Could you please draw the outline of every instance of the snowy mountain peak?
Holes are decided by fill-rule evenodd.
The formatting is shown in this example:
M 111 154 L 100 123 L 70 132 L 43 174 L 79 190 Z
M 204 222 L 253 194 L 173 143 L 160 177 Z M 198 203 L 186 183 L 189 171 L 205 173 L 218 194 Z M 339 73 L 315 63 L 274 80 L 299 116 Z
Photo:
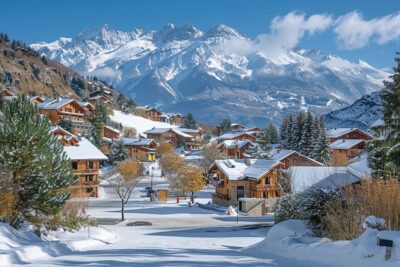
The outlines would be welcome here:
M 197 38 L 203 35 L 203 33 L 192 25 L 190 24 L 186 24 L 181 27 L 178 27 L 173 24 L 167 24 L 160 30 L 155 32 L 153 37 L 154 41 L 159 42 L 164 42 L 180 40 L 189 40 Z
M 244 37 L 238 31 L 230 27 L 223 24 L 220 24 L 215 27 L 209 30 L 206 34 L 206 38 L 221 37 L 233 37 L 231 36 Z

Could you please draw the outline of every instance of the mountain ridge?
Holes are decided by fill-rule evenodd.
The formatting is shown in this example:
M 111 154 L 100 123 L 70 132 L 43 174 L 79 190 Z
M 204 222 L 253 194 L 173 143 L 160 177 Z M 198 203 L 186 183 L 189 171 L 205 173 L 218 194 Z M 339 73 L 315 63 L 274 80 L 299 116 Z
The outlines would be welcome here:
M 310 110 L 319 114 L 324 114 L 347 106 L 364 95 L 377 91 L 382 87 L 382 82 L 389 74 L 373 67 L 364 61 L 352 62 L 316 49 L 306 49 L 296 48 L 276 57 L 268 57 L 254 47 L 251 40 L 234 29 L 222 24 L 203 32 L 189 23 L 179 27 L 172 24 L 168 24 L 159 30 L 149 31 L 138 28 L 130 32 L 116 30 L 107 25 L 93 30 L 88 30 L 74 38 L 61 38 L 51 43 L 31 44 L 32 48 L 52 59 L 62 63 L 85 75 L 95 75 L 109 82 L 122 92 L 140 103 L 154 105 L 164 110 L 186 113 L 195 107 L 195 117 L 202 121 L 215 123 L 226 117 L 236 121 L 242 117 L 244 123 L 254 125 L 270 121 L 278 123 L 285 114 L 294 113 L 300 110 Z

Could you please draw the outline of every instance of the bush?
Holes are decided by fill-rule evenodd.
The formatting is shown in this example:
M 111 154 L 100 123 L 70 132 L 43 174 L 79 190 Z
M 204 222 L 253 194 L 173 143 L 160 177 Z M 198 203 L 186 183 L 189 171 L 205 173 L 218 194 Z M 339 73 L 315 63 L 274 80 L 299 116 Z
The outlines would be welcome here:
M 294 197 L 291 195 L 287 195 L 278 199 L 276 203 L 274 208 L 275 210 L 275 214 L 274 218 L 276 223 L 287 220 L 296 218 L 295 201 Z

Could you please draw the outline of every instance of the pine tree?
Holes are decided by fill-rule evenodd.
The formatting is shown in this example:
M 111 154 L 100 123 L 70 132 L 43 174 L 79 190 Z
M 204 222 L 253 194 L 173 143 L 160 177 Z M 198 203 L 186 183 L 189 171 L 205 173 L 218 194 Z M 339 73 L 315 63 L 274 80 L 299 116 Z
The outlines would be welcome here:
M 288 133 L 290 125 L 289 124 L 289 116 L 291 115 L 286 115 L 288 116 L 285 116 L 280 127 L 280 143 L 283 149 L 284 148 L 288 148 L 289 142 L 289 135 Z
M 277 128 L 271 123 L 267 126 L 267 130 L 270 137 L 270 140 L 272 144 L 276 144 L 279 143 L 279 138 L 280 140 Z
M 68 198 L 69 194 L 66 190 L 67 187 L 75 182 L 76 178 L 73 176 L 72 169 L 63 150 L 63 146 L 58 140 L 56 136 L 49 133 L 50 123 L 48 119 L 40 115 L 36 107 L 30 103 L 26 96 L 19 96 L 17 99 L 7 102 L 3 110 L 4 115 L 3 119 L 0 123 L 0 169 L 6 169 L 12 185 L 12 192 L 17 198 L 15 206 L 15 215 L 28 215 L 32 212 L 46 214 L 55 214 L 61 209 Z
M 225 133 L 228 132 L 232 131 L 232 127 L 231 120 L 228 118 L 224 119 L 220 122 L 220 123 L 218 127 L 219 133 L 220 135 Z
M 302 125 L 299 144 L 298 148 L 299 152 L 300 152 L 305 155 L 308 156 L 310 155 L 313 149 L 314 144 L 313 141 L 313 134 L 314 128 L 313 130 L 314 124 L 314 118 L 311 112 L 307 112 L 307 115 L 305 115 L 304 122 Z
M 124 147 L 122 140 L 115 140 L 112 144 L 109 158 L 110 162 L 114 165 L 116 165 L 121 162 L 129 158 L 129 154 L 127 148 Z
M 331 158 L 331 150 L 329 142 L 326 137 L 325 127 L 319 127 L 319 135 L 314 147 L 314 148 L 310 156 L 314 159 L 324 164 L 326 166 Z
M 270 132 L 268 128 L 264 128 L 262 132 L 259 135 L 258 140 L 257 138 L 257 143 L 259 143 L 261 151 L 259 152 L 263 153 L 267 153 L 271 151 L 271 137 Z
M 384 87 L 381 92 L 381 97 L 384 110 L 384 124 L 376 129 L 380 138 L 373 141 L 368 145 L 369 152 L 369 164 L 372 169 L 375 176 L 379 175 L 386 178 L 391 177 L 395 177 L 399 178 L 400 166 L 400 111 L 399 107 L 400 99 L 400 57 L 395 58 L 396 65 L 394 68 L 394 74 L 390 76 L 390 80 L 384 82 Z
M 93 114 L 88 118 L 88 121 L 93 125 L 87 133 L 87 137 L 96 147 L 101 148 L 102 144 L 102 140 L 104 127 L 105 123 L 107 120 L 107 113 L 105 105 L 100 101 L 98 101 L 95 106 L 95 110 Z
M 189 112 L 184 118 L 183 123 L 183 127 L 185 128 L 192 129 L 196 129 L 197 127 L 197 123 L 193 116 L 191 112 Z

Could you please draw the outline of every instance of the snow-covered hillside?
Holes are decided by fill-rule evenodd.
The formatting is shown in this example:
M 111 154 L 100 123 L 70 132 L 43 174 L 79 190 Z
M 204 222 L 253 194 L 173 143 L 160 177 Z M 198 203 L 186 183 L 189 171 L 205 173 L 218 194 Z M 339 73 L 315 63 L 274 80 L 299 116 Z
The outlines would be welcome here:
M 327 128 L 346 127 L 357 127 L 364 130 L 368 130 L 369 128 L 374 122 L 383 117 L 383 109 L 382 102 L 380 96 L 380 92 L 375 92 L 371 94 L 364 96 L 349 106 L 332 112 L 324 116 L 324 118 Z
M 113 121 L 120 123 L 125 127 L 132 127 L 136 129 L 138 134 L 142 134 L 144 132 L 153 128 L 153 127 L 158 128 L 173 128 L 177 127 L 177 126 L 166 123 L 153 121 L 139 116 L 137 116 L 119 111 L 118 110 L 114 110 L 112 115 L 110 115 L 110 119 Z
M 326 113 L 350 104 L 364 95 L 379 90 L 388 73 L 375 68 L 362 61 L 353 62 L 316 50 L 294 49 L 276 57 L 267 56 L 256 46 L 245 53 L 243 45 L 252 41 L 234 29 L 224 25 L 219 25 L 205 32 L 200 31 L 190 24 L 179 27 L 169 24 L 156 32 L 136 29 L 131 32 L 125 32 L 113 29 L 107 25 L 97 29 L 86 30 L 74 38 L 61 38 L 51 43 L 38 43 L 31 46 L 50 58 L 59 61 L 83 74 L 95 75 L 110 82 L 120 90 L 140 103 L 155 105 L 165 110 L 184 112 L 192 111 L 199 120 L 213 122 L 229 117 L 233 120 L 250 124 L 261 123 L 269 120 L 278 121 L 286 113 L 295 112 L 301 109 L 308 109 L 320 113 Z

